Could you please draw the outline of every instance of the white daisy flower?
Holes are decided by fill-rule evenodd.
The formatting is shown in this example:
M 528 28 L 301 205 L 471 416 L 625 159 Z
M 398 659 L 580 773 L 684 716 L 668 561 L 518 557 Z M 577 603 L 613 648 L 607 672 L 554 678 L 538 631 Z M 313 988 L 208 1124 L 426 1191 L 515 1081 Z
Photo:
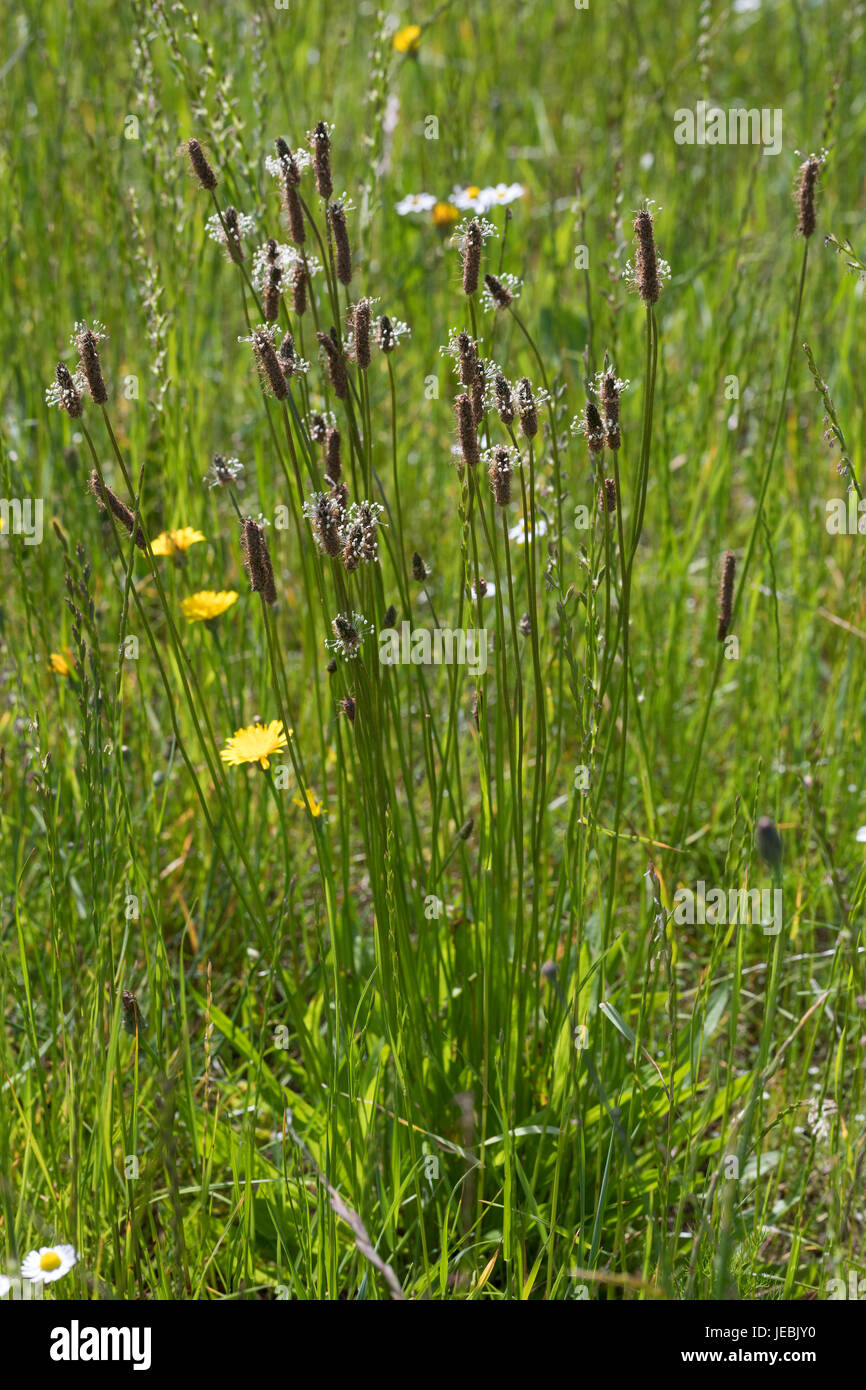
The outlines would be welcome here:
M 80 1258 L 73 1245 L 64 1244 L 55 1246 L 49 1246 L 30 1251 L 22 1262 L 21 1275 L 32 1282 L 54 1282 L 69 1272 Z
M 533 533 L 531 528 L 526 528 L 523 517 L 520 517 L 516 525 L 510 529 L 508 533 L 509 539 L 520 545 L 525 545 L 528 539 L 532 538 Z M 548 522 L 539 516 L 536 520 L 535 533 L 536 538 L 543 537 L 548 531 Z
M 430 211 L 436 205 L 437 199 L 433 194 L 423 193 L 407 195 L 396 204 L 396 210 L 399 216 L 404 216 L 414 213 L 422 213 Z
M 856 833 L 856 841 L 860 843 L 866 842 L 866 825 L 859 827 Z
M 11 1280 L 8 1276 L 0 1275 L 0 1298 L 6 1297 L 11 1287 Z
M 483 190 L 478 186 L 471 185 L 462 187 L 455 187 L 452 191 L 449 201 L 460 210 L 481 213 L 485 211 L 487 205 L 483 196 L 490 190 Z
M 520 183 L 507 184 L 502 182 L 496 185 L 482 189 L 479 196 L 482 204 L 481 211 L 486 211 L 494 207 L 507 205 L 523 197 L 526 190 Z

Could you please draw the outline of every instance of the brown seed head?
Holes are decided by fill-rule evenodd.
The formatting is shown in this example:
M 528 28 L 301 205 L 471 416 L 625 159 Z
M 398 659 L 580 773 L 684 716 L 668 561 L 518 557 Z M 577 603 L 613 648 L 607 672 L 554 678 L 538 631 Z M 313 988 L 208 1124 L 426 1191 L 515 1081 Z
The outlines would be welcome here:
M 470 393 L 474 420 L 478 425 L 482 421 L 485 405 L 485 398 L 487 383 L 487 378 L 483 362 L 476 358 L 475 371 Z
M 297 260 L 292 268 L 290 281 L 292 296 L 292 307 L 295 314 L 301 317 L 307 310 L 307 274 L 306 267 L 303 261 Z
M 800 165 L 800 176 L 797 191 L 798 223 L 798 232 L 806 238 L 812 237 L 816 226 L 815 197 L 820 165 L 819 159 L 811 158 Z
M 733 552 L 727 550 L 723 559 L 719 598 L 717 640 L 722 643 L 727 637 L 732 619 L 734 582 L 736 565 L 736 558 Z
M 342 474 L 341 451 L 341 435 L 338 427 L 329 427 L 325 436 L 325 474 L 332 484 L 338 483 Z
M 613 372 L 608 371 L 603 376 L 601 385 L 600 396 L 604 414 L 604 446 L 615 451 L 621 447 L 621 437 L 619 425 L 619 389 L 617 385 L 617 379 Z
M 288 388 L 284 374 L 272 340 L 269 333 L 257 329 L 253 334 L 253 346 L 263 385 L 279 400 L 284 400 L 288 395 Z
M 514 469 L 510 452 L 505 446 L 495 449 L 488 471 L 492 490 L 496 504 L 503 508 L 509 505 L 511 498 L 511 476 Z
M 264 602 L 272 605 L 278 602 L 271 559 L 264 527 L 248 516 L 242 523 L 241 543 L 244 566 L 250 582 L 252 592 L 260 593 Z
M 203 151 L 198 139 L 190 138 L 187 143 L 186 148 L 192 169 L 202 188 L 209 191 L 217 187 L 217 178 Z
M 353 318 L 353 335 L 355 360 L 360 370 L 366 371 L 369 367 L 371 359 L 370 346 L 370 330 L 371 324 L 370 303 L 369 299 L 365 298 L 359 301 L 355 307 Z
M 337 399 L 345 399 L 348 394 L 348 381 L 341 351 L 336 336 L 335 329 L 329 334 L 317 332 L 317 339 L 325 354 L 331 385 Z
M 599 493 L 599 509 L 612 515 L 617 509 L 617 493 L 616 482 L 614 478 L 609 477 L 604 479 L 603 485 Z
M 463 252 L 463 288 L 466 295 L 471 296 L 477 292 L 480 270 L 483 240 L 480 225 L 474 218 L 468 225 L 466 231 Z
M 327 124 L 321 120 L 316 126 L 310 137 L 314 175 L 319 195 L 326 201 L 332 196 L 333 186 L 330 162 L 330 139 Z
M 601 451 L 604 445 L 604 430 L 602 420 L 596 405 L 591 401 L 587 401 L 584 414 L 584 432 L 591 456 Z
M 71 418 L 81 417 L 83 408 L 80 394 L 71 373 L 63 362 L 58 362 L 55 371 L 55 377 L 57 385 L 57 398 L 58 402 Z
M 497 277 L 491 274 L 485 274 L 485 284 L 495 304 L 498 309 L 505 309 L 513 302 L 513 292 Z
M 473 469 L 477 466 L 480 456 L 471 399 L 466 393 L 462 393 L 455 399 L 455 410 L 457 421 L 458 440 L 465 463 Z
M 653 305 L 658 301 L 660 290 L 657 256 L 654 238 L 652 215 L 645 208 L 636 214 L 633 225 L 636 241 L 635 282 L 644 304 Z
M 76 335 L 76 344 L 79 354 L 80 366 L 87 382 L 90 394 L 95 404 L 104 405 L 108 400 L 108 395 L 101 369 L 96 335 L 89 329 L 85 329 Z
M 414 579 L 418 582 L 422 582 L 427 578 L 428 572 L 426 565 L 420 554 L 416 550 L 412 557 L 412 574 Z
M 90 474 L 89 488 L 102 508 L 111 512 L 127 533 L 132 538 L 139 549 L 146 550 L 146 543 L 141 526 L 136 524 L 133 512 L 107 485 L 102 482 L 96 469 Z
M 354 723 L 356 711 L 356 701 L 352 695 L 348 694 L 340 701 L 340 707 L 342 711 L 348 719 L 350 723 Z
M 457 341 L 458 363 L 460 379 L 465 388 L 470 389 L 475 379 L 475 371 L 477 360 L 477 353 L 475 344 L 467 332 L 462 331 L 458 334 Z
M 510 425 L 515 417 L 515 410 L 513 398 L 510 386 L 506 378 L 502 375 L 498 375 L 495 379 L 494 387 L 496 408 L 501 422 L 506 425 Z
M 532 438 L 538 433 L 538 421 L 537 410 L 529 379 L 525 377 L 518 382 L 517 389 L 517 404 L 522 432 L 525 437 Z
M 351 282 L 353 272 L 351 251 L 344 205 L 340 202 L 329 204 L 328 213 L 328 218 L 335 245 L 336 273 L 340 283 L 346 286 Z
M 223 220 L 227 249 L 232 260 L 237 263 L 242 262 L 245 258 L 241 240 L 238 214 L 234 206 L 230 205 L 223 211 Z

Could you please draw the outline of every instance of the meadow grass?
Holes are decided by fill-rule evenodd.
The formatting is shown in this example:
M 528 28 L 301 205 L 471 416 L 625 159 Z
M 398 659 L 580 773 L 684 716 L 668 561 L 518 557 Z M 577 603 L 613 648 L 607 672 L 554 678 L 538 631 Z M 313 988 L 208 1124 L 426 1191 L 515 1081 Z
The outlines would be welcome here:
M 0 906 L 0 1242 L 8 1275 L 31 1249 L 71 1242 L 80 1256 L 51 1296 L 140 1299 L 804 1299 L 863 1274 L 864 866 L 864 536 L 828 530 L 827 502 L 861 498 L 864 112 L 855 67 L 862 5 L 702 4 L 673 27 L 667 5 L 471 4 L 381 16 L 370 6 L 105 4 L 5 7 L 2 23 L 2 490 Z M 706 101 L 782 112 L 783 146 L 676 144 L 675 111 Z M 698 888 L 781 890 L 779 921 L 681 920 L 677 893 Z M 469 641 L 462 662 L 404 660 L 419 629 Z M 481 214 L 452 207 L 453 190 L 519 183 L 520 195 Z M 81 350 L 100 364 L 56 409 L 44 399 L 58 361 L 75 374 Z M 315 156 L 282 208 L 278 139 Z M 27 544 L 14 501 L 42 500 L 42 543 Z M 405 214 L 397 204 L 425 191 L 440 205 Z M 297 261 L 311 270 L 300 312 Z

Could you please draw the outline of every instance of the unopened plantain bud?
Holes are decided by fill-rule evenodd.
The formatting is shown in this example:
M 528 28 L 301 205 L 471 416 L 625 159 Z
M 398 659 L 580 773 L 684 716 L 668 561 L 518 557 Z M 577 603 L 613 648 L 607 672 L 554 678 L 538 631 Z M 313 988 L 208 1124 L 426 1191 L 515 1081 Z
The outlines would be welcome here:
M 370 344 L 370 332 L 371 320 L 369 299 L 365 298 L 359 301 L 354 309 L 353 322 L 354 356 L 359 369 L 366 371 L 369 367 L 371 359 Z
M 653 228 L 653 218 L 649 211 L 643 209 L 636 214 L 633 225 L 637 244 L 635 270 L 635 283 L 642 300 L 647 305 L 654 305 L 659 298 L 660 286 L 657 256 Z
M 412 557 L 412 574 L 414 579 L 418 582 L 422 582 L 427 578 L 428 570 L 426 565 L 420 554 L 416 550 Z
M 348 395 L 348 382 L 345 367 L 334 329 L 328 334 L 318 331 L 317 340 L 324 351 L 328 368 L 330 382 L 337 399 L 345 399 Z
M 241 541 L 244 566 L 250 582 L 252 592 L 260 593 L 263 600 L 272 605 L 278 602 L 271 559 L 264 528 L 249 516 L 243 521 Z
M 326 201 L 332 196 L 333 186 L 330 163 L 330 137 L 328 124 L 321 120 L 316 126 L 310 137 L 314 175 L 319 195 Z
M 328 215 L 329 223 L 334 240 L 337 278 L 345 287 L 351 282 L 353 271 L 351 250 L 344 206 L 341 202 L 331 203 L 328 209 Z
M 192 169 L 202 188 L 209 191 L 217 187 L 217 178 L 203 151 L 198 139 L 190 138 L 186 146 L 188 155 Z
M 509 505 L 511 498 L 511 477 L 513 470 L 513 465 L 510 450 L 504 446 L 495 449 L 488 471 L 492 490 L 496 504 L 500 507 L 505 507 Z
M 463 251 L 463 288 L 466 295 L 471 296 L 477 292 L 480 271 L 483 240 L 480 225 L 474 218 L 468 225 L 466 230 Z
M 599 509 L 612 515 L 617 509 L 617 491 L 615 478 L 609 477 L 604 479 L 603 486 L 600 490 L 599 497 Z
M 811 157 L 800 166 L 800 177 L 797 192 L 798 220 L 798 232 L 807 239 L 813 235 L 816 225 L 815 198 L 818 175 L 820 170 L 820 161 Z
M 717 640 L 721 642 L 725 640 L 728 634 L 732 618 L 734 581 L 736 565 L 736 558 L 733 552 L 727 551 L 723 559 L 719 598 Z
M 325 474 L 331 483 L 335 484 L 339 482 L 342 473 L 341 452 L 341 435 L 339 430 L 336 426 L 327 429 L 325 437 Z
M 301 317 L 307 310 L 307 270 L 303 261 L 297 260 L 292 268 L 290 281 L 292 296 L 292 307 L 295 314 Z
M 467 393 L 462 393 L 455 399 L 455 410 L 457 421 L 458 440 L 465 463 L 473 469 L 477 466 L 479 459 L 479 449 L 471 400 Z
M 102 508 L 109 511 L 122 526 L 129 536 L 133 538 L 136 546 L 142 550 L 146 550 L 146 542 L 140 525 L 136 524 L 133 512 L 107 485 L 102 482 L 95 468 L 90 475 L 89 488 Z
M 517 403 L 522 433 L 526 438 L 533 438 L 538 432 L 538 421 L 537 410 L 529 379 L 525 377 L 518 382 L 517 389 Z

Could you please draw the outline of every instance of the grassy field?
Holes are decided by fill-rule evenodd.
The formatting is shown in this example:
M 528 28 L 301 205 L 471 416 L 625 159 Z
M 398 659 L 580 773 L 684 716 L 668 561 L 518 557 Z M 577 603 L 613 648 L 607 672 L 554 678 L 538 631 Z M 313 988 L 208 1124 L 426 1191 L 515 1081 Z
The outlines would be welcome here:
M 168 3 L 37 5 L 4 6 L 0 74 L 2 240 L 0 710 L 0 1267 L 13 1279 L 29 1251 L 70 1244 L 44 1294 L 60 1299 L 824 1299 L 866 1275 L 864 1232 L 866 791 L 863 726 L 866 537 L 857 531 L 864 429 L 863 180 L 862 4 L 706 1 L 698 7 L 515 0 L 378 14 L 374 5 Z M 746 139 L 707 142 L 704 103 L 765 113 Z

